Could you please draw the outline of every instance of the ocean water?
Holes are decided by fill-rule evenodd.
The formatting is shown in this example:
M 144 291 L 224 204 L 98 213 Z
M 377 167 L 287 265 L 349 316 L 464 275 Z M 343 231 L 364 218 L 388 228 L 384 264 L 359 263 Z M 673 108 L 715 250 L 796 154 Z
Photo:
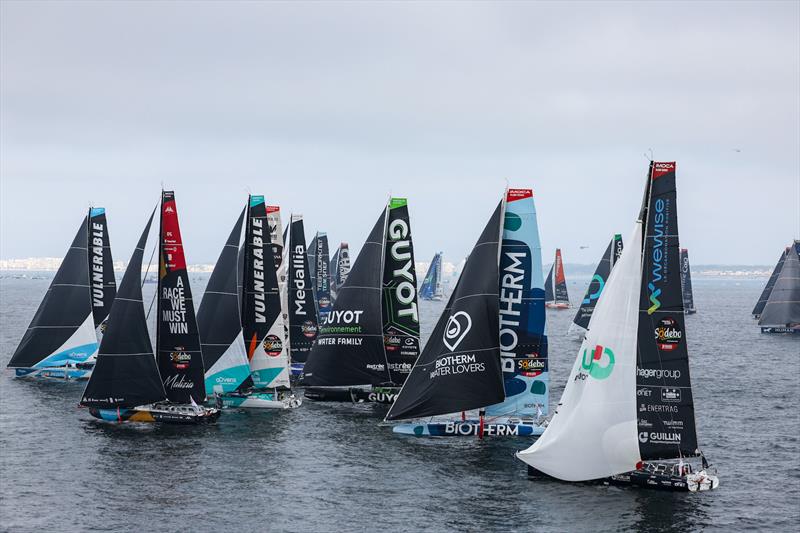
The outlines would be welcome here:
M 381 423 L 385 407 L 305 403 L 300 409 L 282 412 L 226 411 L 216 425 L 193 427 L 102 423 L 76 406 L 84 385 L 76 383 L 29 383 L 0 375 L 0 531 L 419 531 L 596 531 L 797 530 L 800 519 L 800 427 L 798 374 L 800 338 L 761 335 L 749 314 L 765 280 L 694 279 L 697 314 L 686 318 L 700 444 L 709 460 L 719 468 L 720 489 L 698 495 L 531 480 L 513 453 L 531 444 L 524 439 L 424 439 L 394 435 Z M 16 279 L 0 278 L 0 364 L 6 365 L 49 283 L 47 279 Z M 573 311 L 547 311 L 555 405 L 578 349 L 578 342 L 566 334 Z M 424 338 L 431 330 L 444 304 L 420 302 Z M 575 304 L 589 279 L 570 281 L 569 290 Z M 207 277 L 193 274 L 193 287 L 197 301 Z

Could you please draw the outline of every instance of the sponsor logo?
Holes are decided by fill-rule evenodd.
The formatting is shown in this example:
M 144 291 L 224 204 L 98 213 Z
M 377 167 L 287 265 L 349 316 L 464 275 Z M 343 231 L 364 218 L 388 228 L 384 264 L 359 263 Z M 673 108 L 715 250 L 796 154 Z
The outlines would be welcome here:
M 681 440 L 681 433 L 652 432 L 640 432 L 638 436 L 640 443 L 667 444 L 680 444 Z
M 356 311 L 348 310 L 333 310 L 324 319 L 324 325 L 343 324 L 359 324 L 361 316 L 364 312 L 361 310 Z
M 637 391 L 637 396 L 644 397 L 651 397 L 652 395 L 652 389 L 642 387 L 644 388 L 638 388 Z
M 369 370 L 375 371 L 382 372 L 386 369 L 384 364 L 367 364 L 366 367 Z
M 252 294 L 254 305 L 254 318 L 256 323 L 266 323 L 265 285 L 264 264 L 264 252 L 265 248 L 263 219 L 258 217 L 251 217 L 252 261 Z
M 582 305 L 589 305 L 593 300 L 597 300 L 600 296 L 604 288 L 605 282 L 601 276 L 597 274 L 593 275 L 592 282 L 597 282 L 597 287 L 595 291 L 587 295 L 587 297 L 582 301 Z M 591 287 L 591 281 L 590 284 Z
M 653 246 L 651 254 L 652 266 L 650 274 L 650 280 L 647 285 L 650 292 L 649 298 L 651 305 L 646 312 L 651 315 L 661 307 L 661 301 L 658 299 L 661 294 L 661 289 L 656 287 L 656 283 L 659 283 L 663 279 L 667 256 L 666 251 L 666 229 L 665 225 L 666 219 L 666 204 L 665 200 L 661 198 L 657 198 L 651 207 L 653 211 L 652 220 L 653 225 L 652 230 Z
M 179 347 L 175 349 L 177 350 L 170 353 L 170 360 L 172 364 L 176 369 L 180 370 L 184 370 L 188 368 L 190 364 L 191 360 L 191 355 L 185 352 L 183 347 Z
M 524 251 L 503 251 L 500 263 L 502 267 L 500 278 L 499 308 L 500 324 L 499 338 L 501 354 L 501 365 L 503 373 L 513 373 L 515 369 L 515 351 L 519 343 L 518 332 L 520 328 L 520 320 L 523 304 L 523 292 L 526 284 L 525 277 L 525 264 L 529 264 L 528 253 Z M 504 224 L 508 224 L 511 219 L 507 219 Z
M 653 404 L 640 404 L 639 408 L 639 412 L 667 413 L 679 413 L 679 408 L 675 405 Z
M 661 319 L 654 331 L 655 339 L 659 349 L 663 351 L 671 351 L 677 348 L 682 338 L 682 332 L 677 321 L 671 317 L 666 317 Z
M 184 374 L 175 374 L 165 379 L 164 384 L 165 388 L 176 389 L 190 389 L 194 388 L 194 384 L 192 380 L 187 380 Z
M 409 317 L 415 323 L 419 322 L 416 298 L 417 294 L 412 260 L 410 230 L 406 221 L 402 218 L 397 218 L 390 222 L 387 233 L 388 239 L 392 241 L 389 250 L 391 258 L 399 264 L 399 268 L 394 268 L 392 273 L 394 285 L 394 299 L 398 304 L 397 317 Z
M 480 425 L 472 423 L 447 422 L 444 429 L 445 435 L 452 435 L 467 436 L 478 435 L 480 431 Z M 519 425 L 491 424 L 485 424 L 482 432 L 486 436 L 515 436 L 519 435 Z
M 591 353 L 585 348 L 583 352 L 583 356 L 581 360 L 581 366 L 593 379 L 602 380 L 608 378 L 613 371 L 615 363 L 615 357 L 613 352 L 610 348 L 597 345 Z M 580 376 L 580 373 L 576 378 L 577 380 Z M 584 375 L 581 379 L 585 379 Z
M 443 336 L 443 341 L 445 345 L 451 352 L 456 350 L 456 349 L 464 339 L 471 328 L 472 322 L 470 315 L 463 311 L 459 311 L 449 317 L 445 329 Z
M 322 308 L 326 308 L 330 306 L 330 299 L 324 296 L 319 299 L 319 306 Z
M 171 334 L 188 334 L 188 324 L 186 320 L 187 307 L 183 281 L 183 278 L 179 276 L 176 281 L 176 286 L 172 288 L 168 287 L 162 287 L 161 299 L 169 302 L 169 306 L 165 305 L 162 306 L 162 322 L 166 323 Z
M 648 428 L 652 427 L 652 423 L 651 423 L 647 420 L 639 418 L 638 421 L 638 426 L 641 428 Z
M 92 235 L 90 247 L 92 251 L 91 262 L 91 278 L 93 307 L 104 307 L 104 291 L 103 268 L 103 242 L 104 228 L 102 223 L 92 223 Z
M 394 394 L 379 392 L 370 392 L 368 395 L 368 399 L 370 402 L 389 403 L 393 403 L 398 395 Z
M 309 320 L 304 322 L 301 326 L 301 331 L 304 336 L 308 338 L 312 338 L 316 337 L 318 328 L 316 324 L 313 321 Z
M 404 341 L 404 344 L 407 346 L 412 346 L 416 345 L 416 339 L 412 337 L 406 337 Z
M 274 335 L 267 335 L 264 339 L 262 343 L 263 348 L 265 352 L 268 356 L 275 357 L 279 356 L 283 349 L 283 342 L 278 336 Z
M 681 388 L 661 388 L 661 400 L 667 402 L 681 402 Z
M 218 376 L 215 380 L 216 383 L 221 384 L 231 384 L 236 382 L 237 381 L 235 378 L 222 376 Z
M 485 363 L 477 361 L 475 354 L 470 355 L 450 355 L 441 357 L 435 361 L 435 368 L 430 374 L 430 379 L 444 376 L 468 373 L 475 373 L 485 371 Z
M 644 378 L 653 378 L 662 379 L 667 378 L 676 380 L 680 378 L 681 374 L 680 370 L 659 369 L 647 368 L 643 368 L 637 367 L 637 376 Z

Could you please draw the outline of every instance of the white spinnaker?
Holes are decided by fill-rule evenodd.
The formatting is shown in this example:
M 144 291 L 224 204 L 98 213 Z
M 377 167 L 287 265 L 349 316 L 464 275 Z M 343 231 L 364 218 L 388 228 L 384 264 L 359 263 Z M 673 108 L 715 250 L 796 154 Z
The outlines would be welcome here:
M 542 436 L 528 449 L 517 453 L 518 458 L 547 475 L 566 481 L 584 481 L 602 478 L 633 470 L 641 459 L 638 444 L 636 398 L 636 374 L 638 314 L 641 278 L 642 222 L 636 222 L 630 245 L 625 248 L 619 261 L 611 273 L 602 295 L 595 308 L 588 332 L 581 346 L 560 402 L 550 423 Z
M 78 328 L 65 342 L 45 358 L 34 366 L 38 368 L 53 366 L 62 366 L 69 363 L 79 363 L 91 360 L 96 360 L 97 351 L 99 346 L 94 326 L 94 320 L 93 315 L 90 311 L 87 317 Z
M 235 391 L 250 374 L 249 364 L 242 334 L 238 334 L 234 340 L 216 362 L 205 373 L 207 386 L 206 391 L 210 394 L 219 394 Z M 208 384 L 209 378 L 212 382 L 210 388 Z

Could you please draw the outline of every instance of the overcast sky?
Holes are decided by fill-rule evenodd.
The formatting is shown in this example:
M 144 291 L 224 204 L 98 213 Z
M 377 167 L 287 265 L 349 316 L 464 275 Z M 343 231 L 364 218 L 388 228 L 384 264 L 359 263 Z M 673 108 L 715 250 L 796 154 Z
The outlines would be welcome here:
M 214 262 L 250 190 L 284 210 L 304 214 L 308 240 L 318 228 L 358 249 L 390 194 L 409 197 L 417 260 L 427 260 L 440 248 L 455 263 L 470 250 L 506 185 L 534 188 L 546 263 L 559 245 L 567 263 L 594 263 L 614 232 L 628 234 L 637 215 L 648 164 L 644 154 L 651 148 L 657 160 L 677 160 L 680 239 L 695 263 L 772 264 L 791 239 L 800 237 L 800 6 L 799 2 L 569 3 L 418 3 L 12 2 L 0 3 L 0 258 L 63 255 L 89 203 L 107 207 L 114 257 L 126 261 L 162 186 L 175 190 L 189 263 Z

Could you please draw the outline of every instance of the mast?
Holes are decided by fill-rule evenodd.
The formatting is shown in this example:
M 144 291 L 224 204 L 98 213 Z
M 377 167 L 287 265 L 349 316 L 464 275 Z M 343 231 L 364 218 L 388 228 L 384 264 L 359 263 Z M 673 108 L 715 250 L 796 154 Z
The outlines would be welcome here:
M 144 249 L 155 211 L 150 216 L 136 247 L 118 289 L 117 297 L 109 315 L 108 326 L 101 342 L 96 364 L 82 397 L 80 404 L 87 407 L 108 408 L 130 408 L 165 400 L 166 396 L 150 341 L 142 298 L 141 272 Z
M 204 371 L 200 339 L 194 307 L 177 211 L 174 191 L 162 191 L 162 198 L 160 215 L 158 292 L 157 297 L 156 342 L 158 367 L 167 397 L 172 402 L 186 404 L 194 402 L 203 403 L 206 398 Z
M 98 347 L 94 324 L 87 244 L 88 240 L 88 217 L 84 217 L 66 254 L 27 329 L 8 364 L 9 368 L 38 368 L 60 366 L 84 362 L 97 352 Z
M 485 407 L 503 401 L 505 397 L 499 340 L 499 303 L 498 292 L 499 282 L 498 259 L 503 202 L 501 200 L 483 231 L 467 261 L 459 281 L 431 335 L 386 418 L 392 420 L 438 415 Z

